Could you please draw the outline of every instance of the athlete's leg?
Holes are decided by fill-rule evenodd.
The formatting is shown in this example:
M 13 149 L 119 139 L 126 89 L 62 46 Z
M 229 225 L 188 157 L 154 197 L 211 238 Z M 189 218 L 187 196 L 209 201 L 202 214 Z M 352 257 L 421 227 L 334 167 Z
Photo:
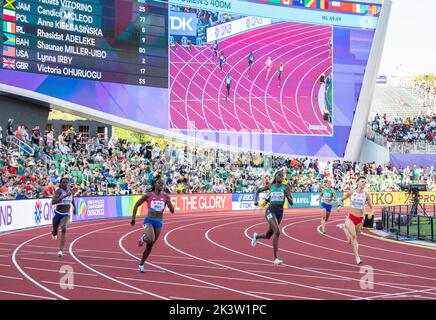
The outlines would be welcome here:
M 325 223 L 327 219 L 326 207 L 325 209 L 323 206 L 322 210 L 321 227 L 322 232 L 325 233 Z
M 277 252 L 278 254 L 278 244 L 280 233 L 280 231 L 277 220 L 275 216 L 272 217 L 274 218 L 269 221 L 270 227 L 273 231 L 273 243 L 274 255 L 274 259 L 278 259 Z
M 357 239 L 356 228 L 353 222 L 348 218 L 345 223 L 345 228 L 348 232 L 350 236 L 350 239 L 349 239 L 351 243 L 353 253 L 354 253 L 356 260 L 356 261 L 359 265 L 361 262 L 358 252 L 358 244 Z
M 64 247 L 66 240 L 67 228 L 67 224 L 69 220 L 69 216 L 67 215 L 61 219 L 59 224 L 61 228 L 61 237 L 60 246 L 59 250 L 62 251 Z
M 270 239 L 274 232 L 272 231 L 274 230 L 270 228 L 272 227 L 269 227 L 267 232 L 260 234 L 255 234 L 255 238 L 256 240 L 259 239 Z
M 147 224 L 147 232 L 148 234 L 146 243 L 147 243 L 146 247 L 143 253 L 140 265 L 143 265 L 145 261 L 151 252 L 154 244 L 161 231 L 161 228 L 154 228 L 151 224 Z
M 52 236 L 54 240 L 55 238 L 56 240 L 58 231 L 59 227 L 60 221 L 61 220 L 55 219 L 55 216 L 52 220 L 53 229 L 52 232 Z

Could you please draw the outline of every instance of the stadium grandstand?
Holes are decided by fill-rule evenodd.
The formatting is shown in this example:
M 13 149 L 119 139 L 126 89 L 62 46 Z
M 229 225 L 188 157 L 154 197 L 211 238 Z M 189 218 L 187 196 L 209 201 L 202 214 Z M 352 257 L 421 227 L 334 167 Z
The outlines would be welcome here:
M 404 76 L 397 67 L 387 73 L 385 50 L 393 38 L 388 29 L 393 18 L 399 23 L 394 3 L 408 13 L 412 6 L 401 7 L 401 0 L 296 0 L 144 1 L 3 1 L 0 8 L 3 44 L 0 68 L 0 300 L 199 300 L 206 308 L 171 304 L 162 306 L 145 303 L 145 313 L 154 308 L 165 316 L 206 316 L 212 309 L 205 300 L 233 300 L 236 309 L 245 300 L 259 300 L 266 305 L 251 308 L 249 316 L 283 316 L 283 311 L 269 306 L 270 300 L 435 300 L 436 220 L 436 76 L 431 66 Z

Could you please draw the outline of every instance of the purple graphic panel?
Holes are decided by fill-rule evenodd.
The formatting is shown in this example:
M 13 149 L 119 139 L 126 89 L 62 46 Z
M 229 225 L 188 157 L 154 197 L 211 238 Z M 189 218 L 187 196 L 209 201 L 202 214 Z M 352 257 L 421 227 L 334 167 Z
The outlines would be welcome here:
M 401 166 L 405 169 L 408 165 L 412 167 L 415 165 L 418 167 L 422 166 L 425 167 L 435 167 L 436 163 L 435 154 L 406 154 L 390 153 L 390 162 L 397 167 L 397 168 Z

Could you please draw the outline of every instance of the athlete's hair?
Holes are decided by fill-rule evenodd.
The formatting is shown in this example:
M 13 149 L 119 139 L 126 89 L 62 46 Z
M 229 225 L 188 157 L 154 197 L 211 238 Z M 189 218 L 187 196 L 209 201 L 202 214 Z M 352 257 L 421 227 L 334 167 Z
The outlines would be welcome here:
M 366 179 L 366 177 L 364 176 L 359 176 L 356 181 L 357 184 L 361 179 Z
M 276 181 L 276 176 L 283 171 L 279 170 L 275 172 L 273 182 L 272 180 L 272 184 L 274 184 L 278 181 Z
M 155 191 L 156 187 L 155 184 L 156 186 L 156 182 L 160 180 L 161 178 L 162 180 L 162 176 L 160 175 L 158 175 L 154 178 L 153 179 L 151 184 L 151 188 L 150 191 Z
M 69 178 L 67 177 L 63 177 L 60 179 L 60 183 L 62 183 L 63 180 L 67 180 L 65 181 L 69 182 Z

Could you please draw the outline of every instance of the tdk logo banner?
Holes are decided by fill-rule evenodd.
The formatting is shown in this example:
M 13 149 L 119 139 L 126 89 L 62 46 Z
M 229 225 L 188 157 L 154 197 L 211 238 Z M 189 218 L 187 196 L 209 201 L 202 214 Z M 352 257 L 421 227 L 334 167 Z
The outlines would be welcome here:
M 195 13 L 187 13 L 170 11 L 169 21 L 170 29 L 170 34 L 172 35 L 193 36 L 197 37 L 197 17 Z

